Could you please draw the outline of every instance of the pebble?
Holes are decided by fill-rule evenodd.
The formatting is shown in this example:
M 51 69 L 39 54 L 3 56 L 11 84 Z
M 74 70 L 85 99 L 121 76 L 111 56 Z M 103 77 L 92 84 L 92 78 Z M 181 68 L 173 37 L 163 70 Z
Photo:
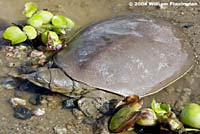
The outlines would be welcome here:
M 39 57 L 43 55 L 43 52 L 42 51 L 34 50 L 30 53 L 30 57 Z
M 83 112 L 77 109 L 72 109 L 72 114 L 77 118 L 75 119 L 81 120 L 85 117 L 84 116 Z
M 24 50 L 22 51 L 27 50 L 27 46 L 21 45 L 20 45 L 16 47 L 20 50 Z
M 10 102 L 12 105 L 13 106 L 19 106 L 20 105 L 25 106 L 26 104 L 26 100 L 19 98 L 14 97 L 16 98 L 12 98 L 11 97 Z
M 9 78 L 9 79 L 4 80 L 1 84 L 2 87 L 6 89 L 14 89 L 17 85 L 16 81 L 14 80 Z
M 193 27 L 193 24 L 186 24 L 181 27 L 188 29 Z
M 9 62 L 8 64 L 7 62 L 7 67 L 10 67 L 11 68 L 16 66 L 15 63 Z
M 55 134 L 67 134 L 67 129 L 64 127 L 56 126 L 52 129 L 54 129 Z
M 18 119 L 24 120 L 29 119 L 31 118 L 33 114 L 32 111 L 24 106 L 17 106 L 13 108 L 14 110 L 13 116 Z
M 71 98 L 73 99 L 67 99 L 62 102 L 62 107 L 65 108 L 76 108 L 77 106 L 76 102 L 77 103 L 76 101 L 78 100 Z
M 36 116 L 41 116 L 45 114 L 45 109 L 43 108 L 39 108 L 35 110 L 33 110 L 33 114 Z
M 116 107 L 115 107 L 119 101 L 118 99 L 111 99 L 113 100 L 106 101 L 99 109 L 100 112 L 105 115 L 112 115 L 116 109 Z
M 25 57 L 23 56 L 27 56 L 26 52 L 24 51 L 27 50 L 27 47 L 22 45 L 19 46 L 14 47 L 12 46 L 8 46 L 5 48 L 6 56 L 7 57 L 21 59 Z
M 42 96 L 40 95 L 34 95 L 29 98 L 29 103 L 31 103 L 33 105 L 40 105 L 41 104 Z
M 102 115 L 99 111 L 98 109 L 100 108 L 100 104 L 93 98 L 82 98 L 78 100 L 78 106 L 84 114 L 88 117 L 94 118 L 98 118 L 102 116 Z

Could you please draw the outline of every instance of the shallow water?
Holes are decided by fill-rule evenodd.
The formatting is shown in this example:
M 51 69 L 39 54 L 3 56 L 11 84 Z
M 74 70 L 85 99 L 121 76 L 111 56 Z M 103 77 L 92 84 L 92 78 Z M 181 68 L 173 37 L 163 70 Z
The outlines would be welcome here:
M 166 9 L 160 9 L 156 7 L 133 7 L 133 9 L 128 9 L 128 2 L 131 0 L 33 0 L 39 7 L 39 9 L 47 9 L 56 14 L 64 15 L 75 21 L 77 29 L 88 24 L 107 18 L 123 14 L 134 13 L 139 13 L 164 19 L 172 22 L 183 30 L 188 36 L 188 38 L 195 53 L 196 61 L 195 65 L 192 71 L 169 87 L 152 96 L 145 98 L 145 105 L 149 105 L 153 97 L 157 99 L 155 100 L 171 103 L 174 109 L 180 110 L 182 106 L 191 101 L 200 103 L 200 82 L 200 68 L 198 63 L 200 52 L 199 38 L 200 34 L 200 6 L 184 8 L 186 7 L 169 7 Z M 46 115 L 39 117 L 34 117 L 29 120 L 23 121 L 13 118 L 13 111 L 8 101 L 12 96 L 18 96 L 27 100 L 35 93 L 21 91 L 16 87 L 8 90 L 1 86 L 0 91 L 0 108 L 1 106 L 0 115 L 0 133 L 5 134 L 13 133 L 20 134 L 25 133 L 32 134 L 39 133 L 43 134 L 47 133 L 51 134 L 55 133 L 55 128 L 56 126 L 67 129 L 67 133 L 94 133 L 96 128 L 101 128 L 98 133 L 108 134 L 106 125 L 106 121 L 89 122 L 85 123 L 83 122 L 83 118 L 81 114 L 75 110 L 63 110 L 61 107 L 61 101 L 63 100 L 63 96 L 57 95 L 47 95 L 47 101 L 50 102 L 39 107 L 44 107 L 46 110 Z M 1 18 L 9 22 L 10 23 L 27 19 L 22 14 L 23 5 L 29 0 L 0 0 L 0 14 Z M 0 66 L 1 70 L 0 72 L 1 82 L 5 80 L 8 72 L 15 71 L 15 68 L 8 68 L 8 64 L 19 59 L 6 58 L 2 49 L 0 55 Z M 38 107 L 28 104 L 28 107 L 33 108 L 38 108 Z M 188 24 L 193 25 L 189 28 L 185 28 Z M 182 0 L 186 2 L 188 0 Z

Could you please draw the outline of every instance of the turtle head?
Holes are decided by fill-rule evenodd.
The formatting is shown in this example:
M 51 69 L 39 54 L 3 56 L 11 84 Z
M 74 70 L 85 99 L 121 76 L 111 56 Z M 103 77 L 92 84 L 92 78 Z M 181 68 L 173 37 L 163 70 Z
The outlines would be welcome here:
M 25 79 L 29 81 L 38 86 L 47 88 L 48 90 L 50 87 L 51 76 L 50 72 L 48 68 L 39 68 L 37 71 L 30 74 L 24 74 L 20 76 L 20 78 Z
M 71 94 L 74 88 L 73 82 L 63 71 L 58 68 L 53 68 L 47 69 L 49 68 L 42 67 L 43 68 L 39 68 L 37 71 L 30 74 L 26 74 L 22 76 L 23 79 L 27 79 L 28 80 L 34 84 L 41 87 L 44 87 L 51 90 L 53 92 L 57 92 L 69 96 L 67 95 Z

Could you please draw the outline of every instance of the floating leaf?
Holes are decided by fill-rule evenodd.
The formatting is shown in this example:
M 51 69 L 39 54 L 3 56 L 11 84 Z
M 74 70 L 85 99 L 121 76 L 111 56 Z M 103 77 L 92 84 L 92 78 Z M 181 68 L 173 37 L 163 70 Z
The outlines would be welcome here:
M 117 105 L 118 108 L 121 107 L 111 118 L 109 124 L 109 130 L 112 132 L 116 132 L 116 133 L 124 131 L 132 128 L 137 120 L 138 116 L 140 115 L 140 111 L 139 111 L 142 106 L 142 100 L 140 100 L 138 96 L 129 96 L 124 99 L 124 100 L 119 102 Z
M 52 24 L 57 28 L 67 28 L 67 21 L 66 17 L 60 15 L 58 16 L 53 16 L 52 20 Z
M 43 19 L 41 15 L 37 14 L 35 14 L 30 18 L 28 19 L 27 24 L 28 24 L 36 28 L 37 28 L 41 27 L 43 23 Z
M 12 45 L 24 42 L 27 38 L 26 34 L 18 27 L 16 26 L 11 26 L 9 27 L 4 31 L 3 36 L 4 39 L 11 41 L 11 44 L 14 44 Z
M 55 41 L 58 41 L 59 39 L 58 35 L 54 32 L 52 31 L 47 31 L 41 34 L 41 39 L 44 44 L 46 44 L 48 40 L 48 36 Z
M 74 28 L 75 24 L 71 19 L 67 18 L 66 17 L 67 25 L 67 29 L 71 29 Z
M 163 103 L 157 103 L 154 99 L 151 104 L 151 107 L 158 116 L 163 117 L 171 111 L 171 108 L 169 104 Z
M 146 109 L 142 109 L 140 114 L 138 118 L 136 123 L 142 126 L 152 126 L 156 125 L 157 121 L 157 117 L 155 113 L 152 109 L 148 108 L 144 108 Z
M 53 31 L 57 33 L 58 34 L 64 34 L 62 35 L 66 34 L 66 30 L 61 28 L 53 28 Z
M 51 12 L 43 10 L 40 11 L 35 14 L 37 14 L 41 16 L 43 20 L 43 24 L 46 24 L 50 22 L 53 16 L 53 14 Z
M 29 40 L 35 39 L 37 36 L 37 32 L 35 28 L 31 26 L 26 25 L 28 26 L 23 27 L 23 30 L 26 34 Z
M 182 122 L 187 125 L 191 127 L 200 129 L 200 105 L 195 103 L 189 103 L 189 104 L 185 106 L 181 113 L 180 118 L 181 122 Z
M 37 5 L 36 4 L 32 2 L 29 2 L 25 4 L 25 7 L 23 13 L 26 17 L 30 18 L 37 10 Z

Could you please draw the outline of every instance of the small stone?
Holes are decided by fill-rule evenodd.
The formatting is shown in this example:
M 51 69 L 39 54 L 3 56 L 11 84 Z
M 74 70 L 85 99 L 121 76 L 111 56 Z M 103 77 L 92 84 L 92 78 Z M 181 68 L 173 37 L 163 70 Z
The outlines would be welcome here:
M 27 108 L 23 106 L 17 106 L 12 109 L 14 109 L 14 113 L 13 116 L 18 119 L 24 120 L 29 119 L 31 118 L 33 114 L 32 111 Z
M 80 108 L 82 112 L 88 117 L 94 118 L 98 118 L 102 116 L 102 115 L 98 109 L 100 108 L 100 104 L 95 100 L 97 99 L 92 98 L 88 98 L 84 97 L 86 98 L 82 98 L 78 100 L 78 104 L 79 110 Z
M 74 99 L 67 99 L 62 102 L 62 107 L 65 108 L 76 108 L 77 106 L 76 102 L 77 103 L 76 101 L 78 100 Z
M 12 79 L 8 78 L 9 79 L 4 80 L 1 84 L 3 88 L 8 89 L 14 89 L 17 85 L 16 81 Z
M 6 52 L 6 57 L 13 57 L 14 54 L 10 52 L 8 52 L 7 54 Z
M 29 98 L 29 103 L 31 103 L 33 105 L 40 105 L 41 103 L 41 99 L 42 99 L 41 95 L 33 95 L 33 96 Z
M 16 47 L 20 50 L 26 50 L 27 48 L 27 46 L 21 45 L 20 45 Z
M 40 101 L 42 105 L 47 105 L 48 103 L 48 101 L 44 98 L 42 99 L 40 100 L 42 101 Z
M 84 116 L 83 112 L 77 109 L 72 109 L 72 114 L 79 120 L 83 119 L 84 117 Z
M 181 27 L 188 29 L 193 27 L 193 24 L 186 24 Z
M 43 52 L 42 51 L 34 50 L 30 53 L 30 57 L 39 57 L 43 55 Z
M 41 108 L 39 108 L 35 110 L 34 109 L 33 114 L 37 116 L 41 116 L 45 114 L 45 109 L 43 108 L 39 109 Z
M 111 99 L 113 100 L 106 101 L 99 109 L 100 112 L 105 115 L 112 115 L 116 109 L 115 107 L 119 101 L 118 99 Z
M 185 15 L 184 14 L 183 10 L 182 12 L 180 12 L 181 15 Z
M 5 50 L 8 52 L 12 52 L 14 48 L 13 46 L 6 46 Z
M 56 126 L 53 128 L 55 133 L 58 134 L 67 134 L 67 129 L 64 127 Z
M 10 102 L 12 105 L 13 106 L 21 106 L 19 105 L 25 106 L 26 104 L 26 100 L 24 100 L 20 98 L 12 98 L 11 97 Z
M 15 67 L 15 63 L 9 62 L 7 65 L 7 67 Z

